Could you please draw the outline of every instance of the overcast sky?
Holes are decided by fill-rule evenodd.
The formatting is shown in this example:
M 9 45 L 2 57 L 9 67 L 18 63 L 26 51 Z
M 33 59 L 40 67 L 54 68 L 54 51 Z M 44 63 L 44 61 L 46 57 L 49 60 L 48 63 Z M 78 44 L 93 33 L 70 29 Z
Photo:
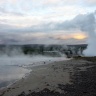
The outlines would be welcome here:
M 89 23 L 93 23 L 92 20 L 94 21 L 94 17 L 93 15 L 96 9 L 96 0 L 0 0 L 0 44 L 77 44 L 86 43 L 88 36 L 88 34 L 84 26 Z

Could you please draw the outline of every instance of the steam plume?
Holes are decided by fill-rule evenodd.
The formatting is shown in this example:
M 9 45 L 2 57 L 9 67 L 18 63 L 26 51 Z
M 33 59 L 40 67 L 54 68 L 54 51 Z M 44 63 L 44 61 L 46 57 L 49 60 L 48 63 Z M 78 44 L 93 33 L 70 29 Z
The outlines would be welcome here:
M 96 17 L 95 19 L 96 12 L 93 13 L 81 15 L 76 16 L 73 20 L 64 22 L 58 26 L 62 29 L 63 28 L 65 30 L 74 30 L 78 29 L 82 31 L 83 32 L 84 32 L 88 35 L 88 39 L 87 43 L 88 43 L 87 49 L 83 52 L 85 56 L 96 56 L 96 32 L 95 34 L 96 28 Z
M 84 55 L 87 56 L 96 56 L 96 35 L 95 30 L 96 32 L 95 27 L 96 27 L 96 23 L 95 19 L 96 21 L 95 17 L 95 13 L 91 14 L 90 13 L 87 17 L 87 21 L 89 22 L 86 22 L 87 27 L 86 25 L 85 27 L 85 31 L 89 32 L 88 33 L 88 46 L 86 50 L 84 51 Z

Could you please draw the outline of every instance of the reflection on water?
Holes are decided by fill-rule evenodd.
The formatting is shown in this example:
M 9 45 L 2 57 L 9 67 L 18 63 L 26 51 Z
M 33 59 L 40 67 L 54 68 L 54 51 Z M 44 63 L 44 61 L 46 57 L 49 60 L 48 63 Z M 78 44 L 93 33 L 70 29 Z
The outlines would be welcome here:
M 23 67 L 14 66 L 10 66 L 6 65 L 2 66 L 4 65 L 0 65 L 0 87 L 4 87 L 8 85 L 16 80 L 17 80 L 23 77 L 25 74 L 30 72 L 30 70 L 22 68 Z

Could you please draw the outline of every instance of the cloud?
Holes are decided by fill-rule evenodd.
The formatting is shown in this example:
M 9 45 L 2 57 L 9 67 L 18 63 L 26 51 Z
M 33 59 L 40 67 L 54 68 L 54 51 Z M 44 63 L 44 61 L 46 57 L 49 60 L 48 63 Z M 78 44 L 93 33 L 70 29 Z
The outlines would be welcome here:
M 80 43 L 80 41 L 86 41 L 86 35 L 80 32 L 78 33 L 72 33 L 68 32 L 70 33 L 61 32 L 57 31 L 58 32 L 52 32 L 48 33 L 50 32 L 46 33 L 47 32 L 43 33 L 45 32 L 29 33 L 28 32 L 22 33 L 18 33 L 8 32 L 4 32 L 0 33 L 0 41 L 1 41 L 0 43 L 3 44 L 1 43 L 6 44 L 71 44 L 73 41 L 74 45 L 76 42 Z
M 64 40 L 72 38 L 75 39 L 80 40 L 88 38 L 87 37 L 87 35 L 82 32 L 75 32 L 71 33 L 70 34 L 68 33 L 63 33 L 61 34 L 57 33 L 59 34 L 54 34 L 52 37 L 52 38 L 57 39 Z
M 72 41 L 72 42 L 81 41 L 83 40 L 86 41 L 87 35 L 86 35 L 88 31 L 92 30 L 92 26 L 93 26 L 91 23 L 95 20 L 92 18 L 94 18 L 93 14 L 86 14 L 86 13 L 94 11 L 96 7 L 93 5 L 96 5 L 96 0 L 54 0 L 0 0 L 0 42 L 11 43 L 53 43 L 57 43 L 57 44 L 61 42 L 61 43 L 68 42 L 68 43 Z M 94 26 L 96 26 L 95 22 L 94 25 Z
M 73 42 L 73 43 L 78 41 L 78 42 L 82 41 L 86 41 L 87 35 L 86 35 L 89 31 L 89 33 L 93 30 L 93 26 L 96 26 L 95 18 L 94 17 L 94 13 L 91 14 L 80 14 L 78 15 L 74 18 L 72 20 L 68 20 L 60 22 L 52 22 L 48 23 L 44 22 L 46 23 L 36 25 L 28 26 L 19 27 L 14 25 L 10 25 L 5 23 L 0 22 L 0 41 L 7 43 L 22 43 L 20 44 L 29 43 L 46 43 L 50 44 L 52 43 L 56 44 L 67 43 L 68 40 L 68 43 Z
M 74 32 L 69 31 L 69 33 L 66 31 L 53 31 L 51 32 L 22 32 L 24 33 L 20 32 L 15 33 L 17 32 L 0 32 L 0 44 L 68 44 L 66 43 L 71 44 L 69 43 L 73 41 L 73 43 L 77 42 L 77 40 L 79 44 L 80 42 L 81 41 L 86 39 L 86 34 L 85 34 L 81 32 L 75 33 L 77 32 L 76 30 L 74 34 Z
M 84 3 L 88 5 L 86 6 L 95 6 L 96 4 L 96 0 L 84 0 Z
M 94 26 L 96 26 L 94 19 L 92 18 L 94 18 L 94 14 L 86 14 L 82 15 L 79 15 L 77 16 L 73 19 L 69 21 L 65 21 L 60 23 L 51 23 L 53 22 L 50 23 L 38 25 L 29 27 L 25 27 L 24 29 L 22 28 L 23 33 L 24 31 L 27 32 L 51 32 L 49 31 L 53 32 L 51 31 L 62 30 L 70 30 L 68 31 L 73 30 L 73 31 L 76 30 L 80 30 L 85 32 L 89 30 L 91 30 L 93 25 L 92 26 L 89 24 L 93 24 L 92 22 L 94 21 Z
M 19 12 L 10 11 L 3 7 L 0 7 L 0 15 L 6 16 L 7 15 L 12 16 L 10 15 L 17 16 L 24 16 L 24 14 Z
M 73 19 L 76 15 L 81 13 L 84 14 L 88 12 L 90 12 L 94 10 L 95 9 L 91 9 L 94 7 L 89 8 L 91 7 L 86 7 L 86 4 L 88 4 L 93 1 L 89 0 L 70 0 L 72 1 L 64 0 L 0 0 L 0 19 L 5 19 L 8 21 L 5 23 L 10 24 L 22 27 L 23 26 L 25 27 L 33 25 L 41 24 L 45 22 L 47 23 L 52 22 L 59 22 L 59 23 L 65 20 L 69 20 Z

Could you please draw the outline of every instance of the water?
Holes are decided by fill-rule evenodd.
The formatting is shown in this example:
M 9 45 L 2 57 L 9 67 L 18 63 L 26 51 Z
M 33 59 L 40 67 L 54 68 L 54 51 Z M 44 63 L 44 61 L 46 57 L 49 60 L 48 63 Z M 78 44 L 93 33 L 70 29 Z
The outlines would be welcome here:
M 4 65 L 0 65 L 0 88 L 3 87 L 4 87 L 12 83 L 17 80 L 22 78 L 22 76 L 23 78 L 25 74 L 30 72 L 30 70 L 25 69 L 21 67 L 16 66 Z
M 60 61 L 65 59 L 66 61 L 66 58 L 62 57 L 51 57 L 37 56 L 16 56 L 10 57 L 6 56 L 2 56 L 1 58 L 0 56 L 0 88 L 3 87 L 5 87 L 17 80 L 20 79 L 26 75 L 24 74 L 30 73 L 28 72 L 32 71 L 24 67 L 29 65 L 31 64 L 35 64 L 32 66 L 36 66 L 44 64 L 43 62 L 46 62 L 44 61 L 49 62 L 49 61 L 51 62 L 56 61 Z M 47 64 L 49 63 L 45 63 Z

